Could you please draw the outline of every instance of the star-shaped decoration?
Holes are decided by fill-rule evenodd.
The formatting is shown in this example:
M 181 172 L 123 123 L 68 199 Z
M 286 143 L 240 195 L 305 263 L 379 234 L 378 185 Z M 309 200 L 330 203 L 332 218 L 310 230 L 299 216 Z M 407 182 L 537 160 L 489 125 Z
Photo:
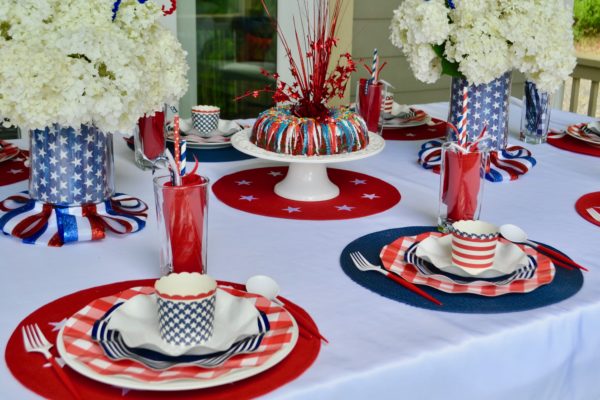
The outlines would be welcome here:
M 82 164 L 82 159 L 78 158 L 73 158 L 71 162 L 71 164 L 75 167 L 81 166 Z
M 87 165 L 86 165 L 85 169 L 84 169 L 86 173 L 91 174 L 93 171 L 93 167 L 89 164 Z
M 88 149 L 88 150 L 85 151 L 85 157 L 88 158 L 92 158 L 93 156 L 93 155 L 92 151 Z
M 88 187 L 94 186 L 93 185 L 93 180 L 89 178 L 87 178 L 85 182 L 85 186 Z
M 50 179 L 52 180 L 56 180 L 58 179 L 58 175 L 56 171 L 51 171 L 50 175 Z
M 81 177 L 81 173 L 74 173 L 72 179 L 76 182 L 82 179 Z
M 245 180 L 242 180 L 234 182 L 239 186 L 247 186 L 251 185 L 252 182 L 250 181 Z
M 8 173 L 13 174 L 17 174 L 23 172 L 23 170 L 21 169 L 10 169 L 8 172 Z
M 61 321 L 55 322 L 49 322 L 49 325 L 53 326 L 52 332 L 57 331 L 58 331 L 63 327 L 64 327 L 67 321 L 67 318 L 63 318 Z
M 94 135 L 90 134 L 88 135 L 87 135 L 86 139 L 87 143 L 92 143 L 96 140 L 95 139 Z
M 366 194 L 366 193 L 362 195 L 362 198 L 364 198 L 372 200 L 376 198 L 380 198 L 381 197 L 375 194 Z
M 86 193 L 85 197 L 85 201 L 91 201 L 92 199 L 92 194 L 88 193 Z
M 251 202 L 258 199 L 259 198 L 252 196 L 254 195 L 250 195 L 246 196 L 240 196 L 240 200 Z
M 281 176 L 282 174 L 282 172 L 278 171 L 271 171 L 267 174 L 274 177 L 278 176 Z
M 351 211 L 356 207 L 352 207 L 347 205 L 344 205 L 340 206 L 334 206 L 336 207 L 338 211 Z
M 351 181 L 349 181 L 355 185 L 357 185 L 366 184 L 366 180 L 362 180 L 357 178 Z
M 300 207 L 293 207 L 289 206 L 286 208 L 281 210 L 286 211 L 291 214 L 292 213 L 296 212 L 300 212 Z

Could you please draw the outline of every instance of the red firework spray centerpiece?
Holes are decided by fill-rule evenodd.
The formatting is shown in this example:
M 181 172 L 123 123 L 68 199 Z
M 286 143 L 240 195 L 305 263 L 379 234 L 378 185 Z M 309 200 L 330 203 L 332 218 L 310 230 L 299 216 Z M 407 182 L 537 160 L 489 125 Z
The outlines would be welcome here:
M 291 84 L 281 81 L 278 73 L 271 73 L 263 69 L 261 73 L 266 76 L 272 76 L 276 81 L 276 88 L 268 86 L 259 90 L 249 91 L 235 100 L 251 96 L 256 98 L 263 92 L 273 93 L 273 100 L 278 103 L 290 103 L 292 112 L 295 116 L 305 118 L 312 118 L 318 121 L 325 121 L 329 115 L 327 104 L 329 100 L 335 97 L 343 98 L 349 78 L 352 72 L 357 70 L 350 54 L 346 53 L 340 56 L 335 67 L 330 70 L 330 65 L 333 48 L 337 46 L 338 38 L 335 36 L 343 0 L 337 0 L 331 8 L 328 0 L 317 0 L 310 11 L 307 1 L 303 4 L 305 20 L 300 20 L 300 30 L 306 37 L 306 42 L 301 42 L 295 18 L 293 21 L 295 34 L 291 44 L 282 33 L 281 27 L 277 23 L 277 31 L 290 65 L 290 70 L 293 80 Z M 272 17 L 265 3 L 261 0 L 263 6 L 268 16 Z M 291 46 L 297 47 L 298 56 L 294 57 Z M 298 1 L 299 9 L 303 5 Z

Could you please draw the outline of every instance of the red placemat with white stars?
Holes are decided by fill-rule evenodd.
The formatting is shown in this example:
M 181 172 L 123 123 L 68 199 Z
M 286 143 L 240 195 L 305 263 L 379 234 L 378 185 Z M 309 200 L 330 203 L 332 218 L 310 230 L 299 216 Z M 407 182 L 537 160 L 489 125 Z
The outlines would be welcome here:
M 270 167 L 242 171 L 222 177 L 212 187 L 216 197 L 229 206 L 250 213 L 272 217 L 305 220 L 333 220 L 357 218 L 372 215 L 387 210 L 399 202 L 401 198 L 399 191 L 393 186 L 377 178 L 357 172 L 332 168 L 328 168 L 329 179 L 340 188 L 340 195 L 332 200 L 312 202 L 289 200 L 275 194 L 274 189 L 275 185 L 284 178 L 287 172 L 287 167 Z
M 446 122 L 440 119 L 432 118 L 431 123 L 412 127 L 398 128 L 387 128 L 385 125 L 381 135 L 387 140 L 411 141 L 420 140 L 426 140 L 440 138 L 446 136 Z
M 29 169 L 24 163 L 27 158 L 29 153 L 26 151 L 21 151 L 17 156 L 6 161 L 0 162 L 0 186 L 4 186 L 19 182 L 25 180 L 29 179 Z
M 298 341 L 290 354 L 275 366 L 257 375 L 231 384 L 196 390 L 168 392 L 131 390 L 108 385 L 87 378 L 68 367 L 64 367 L 64 371 L 68 375 L 83 399 L 105 400 L 112 399 L 134 400 L 169 399 L 234 400 L 256 398 L 264 395 L 296 379 L 313 364 L 320 351 L 321 341 L 316 337 L 309 335 L 310 330 L 319 330 L 308 313 L 299 306 L 286 299 L 281 299 L 303 316 L 307 324 L 307 331 L 301 326 Z M 67 319 L 87 305 L 101 298 L 116 300 L 116 295 L 133 287 L 154 285 L 155 279 L 147 279 L 114 283 L 87 289 L 64 296 L 41 307 L 25 318 L 17 327 L 6 344 L 5 363 L 15 378 L 26 387 L 44 398 L 53 399 L 71 399 L 72 397 L 42 354 L 26 352 L 23 346 L 21 327 L 27 324 L 38 323 L 44 335 L 54 344 L 58 332 L 65 324 Z M 219 284 L 232 287 L 238 290 L 244 290 L 244 285 L 220 281 Z M 59 365 L 64 366 L 64 360 L 57 356 Z M 55 356 L 59 355 L 53 347 L 50 352 Z M 95 314 L 99 318 L 103 313 Z M 138 371 L 132 368 L 130 372 Z

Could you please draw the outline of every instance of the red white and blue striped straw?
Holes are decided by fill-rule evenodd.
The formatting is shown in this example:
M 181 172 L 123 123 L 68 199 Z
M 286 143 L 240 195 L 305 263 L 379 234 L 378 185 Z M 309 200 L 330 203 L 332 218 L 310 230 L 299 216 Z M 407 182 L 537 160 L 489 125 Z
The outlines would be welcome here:
M 174 138 L 174 160 L 176 164 L 177 169 L 173 172 L 177 174 L 180 170 L 181 172 L 180 161 L 180 120 L 179 115 L 175 115 L 174 118 L 174 130 L 173 134 Z
M 467 118 L 468 110 L 468 86 L 464 86 L 463 91 L 463 96 L 462 109 L 461 118 L 458 129 L 459 133 L 458 141 L 461 146 L 465 146 L 467 139 L 467 122 L 468 116 Z
M 184 177 L 186 173 L 186 169 L 187 145 L 186 140 L 181 140 L 180 147 L 180 161 L 179 165 L 180 171 L 179 169 L 180 176 Z
M 378 55 L 378 49 L 376 48 L 375 47 L 373 55 L 373 59 L 371 75 L 372 84 L 376 84 L 377 83 L 378 75 L 378 71 L 377 73 L 378 68 L 378 64 L 379 60 Z

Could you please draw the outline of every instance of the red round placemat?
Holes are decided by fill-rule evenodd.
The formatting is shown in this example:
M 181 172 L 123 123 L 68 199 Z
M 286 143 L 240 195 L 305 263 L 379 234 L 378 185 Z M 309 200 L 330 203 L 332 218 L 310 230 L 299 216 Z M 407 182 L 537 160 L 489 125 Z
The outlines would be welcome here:
M 600 192 L 593 192 L 585 195 L 578 199 L 575 205 L 576 211 L 585 219 L 589 222 L 595 225 L 600 226 Z M 595 215 L 598 218 L 594 218 Z
M 323 201 L 309 202 L 289 200 L 279 196 L 274 192 L 274 186 L 285 177 L 288 167 L 270 167 L 264 168 L 244 170 L 222 177 L 212 187 L 214 194 L 225 204 L 242 211 L 265 216 L 281 218 L 307 220 L 333 220 L 357 218 L 367 216 L 385 211 L 399 202 L 401 197 L 399 191 L 393 186 L 375 177 L 352 171 L 331 168 L 327 169 L 330 180 L 340 188 L 340 195 L 334 199 Z
M 1 163 L 0 164 L 0 186 L 10 185 L 11 184 L 26 180 L 29 178 L 29 168 L 25 166 L 24 162 L 29 153 L 26 151 L 21 151 L 21 153 L 14 158 Z
M 553 146 L 561 149 L 577 153 L 586 155 L 600 157 L 600 147 L 590 143 L 576 139 L 564 133 L 550 133 L 547 138 L 547 142 Z
M 26 324 L 37 323 L 50 342 L 55 343 L 57 333 L 66 319 L 95 299 L 117 293 L 132 287 L 154 285 L 155 279 L 147 279 L 115 283 L 83 290 L 58 299 L 38 309 L 25 318 L 15 330 L 8 341 L 5 353 L 6 364 L 14 377 L 25 386 L 44 398 L 71 398 L 69 393 L 57 376 L 53 369 L 43 367 L 47 362 L 41 354 L 25 352 L 20 328 Z M 119 388 L 94 381 L 79 374 L 67 367 L 63 369 L 70 378 L 84 399 L 122 399 L 124 394 L 130 399 L 198 399 L 209 400 L 254 398 L 272 391 L 295 379 L 311 366 L 318 355 L 321 344 L 319 339 L 300 334 L 295 347 L 285 359 L 272 368 L 258 375 L 231 384 L 205 389 L 176 392 L 163 392 L 130 390 Z M 316 330 L 316 326 L 308 314 L 297 305 L 292 305 L 295 312 L 302 312 L 307 322 L 313 324 L 310 328 Z M 226 282 L 219 282 L 243 290 L 244 285 Z M 57 357 L 55 348 L 51 352 Z M 289 304 L 289 300 L 284 301 Z
M 387 140 L 411 141 L 420 140 L 425 140 L 446 137 L 446 122 L 440 119 L 432 118 L 432 121 L 430 125 L 427 124 L 413 127 L 399 128 L 384 128 L 381 135 Z

